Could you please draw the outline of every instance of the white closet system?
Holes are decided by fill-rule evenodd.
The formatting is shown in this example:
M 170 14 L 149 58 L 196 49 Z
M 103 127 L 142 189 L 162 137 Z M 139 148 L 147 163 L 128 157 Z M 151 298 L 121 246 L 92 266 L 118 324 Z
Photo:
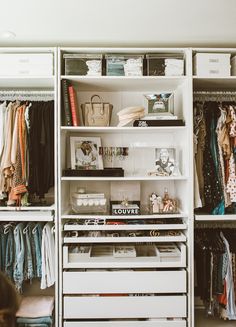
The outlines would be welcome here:
M 56 267 L 58 267 L 58 276 L 55 287 L 56 309 L 55 308 L 56 326 L 65 327 L 175 327 L 187 327 L 194 326 L 194 266 L 193 259 L 194 237 L 194 207 L 193 140 L 193 91 L 234 91 L 236 84 L 236 77 L 219 78 L 199 77 L 193 75 L 192 57 L 197 52 L 218 52 L 236 54 L 236 49 L 143 48 L 87 48 L 74 47 L 70 48 L 0 48 L 0 53 L 46 53 L 50 52 L 54 54 L 54 76 L 0 76 L 0 101 L 2 91 L 26 92 L 38 90 L 54 92 L 55 108 L 55 154 L 55 174 L 54 205 L 50 207 L 29 208 L 24 206 L 20 209 L 9 207 L 0 208 L 0 221 L 43 221 L 53 220 L 56 227 Z M 149 220 L 166 218 L 170 223 L 158 225 L 158 223 L 129 225 L 98 225 L 68 224 L 68 221 L 89 219 L 92 215 L 71 214 L 71 196 L 78 188 L 85 187 L 90 191 L 103 192 L 109 199 L 111 184 L 116 182 L 127 183 L 141 183 L 141 203 L 147 204 L 149 195 L 153 192 L 162 194 L 166 186 L 171 196 L 178 198 L 180 211 L 178 214 L 152 215 L 146 213 L 133 217 L 122 217 L 126 219 Z M 138 77 L 106 76 L 99 77 L 64 75 L 64 61 L 62 55 L 66 53 L 94 53 L 107 54 L 111 53 L 170 54 L 182 56 L 185 62 L 185 76 L 142 76 Z M 136 150 L 125 168 L 125 177 L 63 177 L 63 169 L 68 168 L 70 163 L 69 136 L 101 137 L 103 146 L 128 147 Z M 185 126 L 163 127 L 117 127 L 117 112 L 124 107 L 140 104 L 143 100 L 143 94 L 169 92 L 174 93 L 174 109 L 177 115 L 185 121 Z M 78 92 L 78 105 L 89 100 L 92 94 L 99 94 L 105 100 L 113 104 L 114 108 L 110 127 L 105 127 L 63 126 L 61 118 L 61 82 L 63 78 L 71 82 Z M 92 244 L 92 246 L 122 243 L 136 244 L 141 252 L 145 242 L 150 242 L 155 244 L 173 242 L 177 244 L 182 254 L 177 262 L 160 262 L 153 256 L 145 257 L 141 255 L 131 259 L 110 257 L 108 258 L 92 256 L 86 259 L 72 258 L 70 251 L 70 244 Z M 146 154 L 145 147 L 156 148 L 168 147 L 178 149 L 181 176 L 159 177 L 148 176 L 143 172 L 150 168 L 148 156 L 140 156 L 140 149 Z M 95 237 L 81 236 L 79 232 L 104 231 L 145 231 L 150 229 L 166 231 L 177 230 L 177 235 L 156 236 L 114 237 Z M 219 217 L 204 215 L 195 218 L 199 220 L 213 220 L 226 219 L 235 220 L 235 216 Z M 113 215 L 105 215 L 106 221 L 115 220 Z M 77 236 L 67 236 L 69 231 L 78 232 Z M 179 218 L 179 224 L 174 222 Z M 100 214 L 92 217 L 99 218 Z

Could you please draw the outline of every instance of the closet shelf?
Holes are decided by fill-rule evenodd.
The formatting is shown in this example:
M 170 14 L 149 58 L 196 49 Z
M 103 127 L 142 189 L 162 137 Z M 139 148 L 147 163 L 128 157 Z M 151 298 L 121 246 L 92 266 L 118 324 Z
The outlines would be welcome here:
M 112 91 L 116 92 L 123 91 L 139 91 L 143 92 L 158 91 L 166 91 L 175 89 L 187 80 L 186 76 L 129 76 L 100 76 L 96 77 L 88 76 L 63 75 L 60 79 L 67 79 L 71 81 L 79 84 L 78 88 L 80 92 L 85 91 L 94 91 L 98 92 L 105 91 Z
M 209 222 L 213 221 L 215 222 L 220 221 L 224 222 L 225 221 L 235 221 L 236 223 L 236 215 L 234 214 L 218 215 L 205 215 L 195 214 L 195 220 L 198 221 L 205 221 Z
M 61 215 L 62 219 L 92 219 L 90 218 L 97 219 L 101 218 L 108 219 L 116 220 L 131 219 L 136 219 L 134 220 L 141 219 L 164 219 L 169 218 L 167 219 L 176 218 L 187 218 L 188 216 L 186 213 L 182 212 L 175 214 L 152 214 L 129 216 L 121 215 L 123 216 L 105 215 L 87 215 L 73 214 L 69 214 L 69 211 L 68 211 Z
M 147 258 L 149 257 L 127 258 L 116 258 L 112 257 L 104 258 L 100 257 L 94 258 L 96 257 L 91 257 L 86 260 L 81 258 L 80 262 L 68 262 L 63 264 L 63 268 L 70 268 L 74 269 L 85 268 L 96 268 L 100 269 L 105 268 L 178 268 L 185 267 L 186 265 L 185 261 L 174 262 L 161 262 L 157 260 L 158 259 L 154 257 Z
M 62 126 L 61 129 L 63 131 L 90 133 L 98 133 L 102 134 L 107 133 L 119 133 L 119 134 L 123 132 L 126 133 L 144 133 L 163 132 L 183 131 L 187 130 L 186 126 L 169 126 L 149 127 L 119 127 L 115 126 L 107 127 L 95 127 L 77 126 L 79 127 L 71 126 Z
M 187 180 L 188 177 L 186 176 L 163 176 L 165 177 L 157 176 L 156 177 L 150 176 L 127 176 L 125 177 L 61 177 L 61 180 L 64 181 L 89 181 L 89 180 L 92 181 L 168 181 L 183 180 Z
M 48 211 L 55 210 L 55 204 L 48 206 L 26 206 L 14 207 L 10 206 L 6 207 L 4 206 L 0 206 L 0 213 L 6 211 L 22 212 L 23 211 Z
M 53 89 L 55 80 L 55 76 L 0 76 L 0 87 L 3 88 L 11 88 L 15 87 L 24 88 L 38 88 L 36 89 L 42 88 L 46 88 Z
M 125 243 L 146 242 L 186 242 L 186 235 L 182 234 L 178 236 L 170 236 L 144 237 L 93 237 L 64 237 L 64 243 Z
M 54 219 L 54 215 L 49 211 L 36 211 L 32 212 L 26 211 L 10 211 L 6 212 L 0 211 L 0 221 L 13 221 L 17 222 L 22 221 L 53 221 Z
M 183 230 L 187 228 L 187 224 L 139 224 L 141 225 L 135 224 L 114 225 L 73 225 L 65 224 L 63 230 L 66 231 L 95 230 L 117 231 L 118 230 L 122 231 L 127 230 Z

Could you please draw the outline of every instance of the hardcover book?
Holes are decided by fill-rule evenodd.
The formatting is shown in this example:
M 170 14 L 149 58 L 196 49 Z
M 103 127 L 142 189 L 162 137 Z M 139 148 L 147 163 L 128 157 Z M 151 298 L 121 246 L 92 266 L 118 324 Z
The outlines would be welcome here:
M 73 126 L 77 126 L 81 125 L 79 123 L 78 111 L 77 100 L 76 92 L 73 86 L 71 84 L 68 88 L 70 102 L 70 106 L 72 121 Z
M 69 93 L 69 89 L 68 91 L 69 85 L 69 84 L 68 80 L 64 79 L 62 81 L 62 96 L 63 104 L 62 117 L 64 117 L 64 122 L 65 126 L 72 126 L 72 118 L 70 106 Z

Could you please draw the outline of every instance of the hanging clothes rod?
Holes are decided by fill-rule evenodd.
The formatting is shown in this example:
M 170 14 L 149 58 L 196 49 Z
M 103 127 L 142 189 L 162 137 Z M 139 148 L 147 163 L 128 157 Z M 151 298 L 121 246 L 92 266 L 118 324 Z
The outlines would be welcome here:
M 200 229 L 210 228 L 214 229 L 227 228 L 236 228 L 236 221 L 230 221 L 210 222 L 211 221 L 203 222 L 195 221 L 195 228 Z
M 213 101 L 221 101 L 219 102 L 226 101 L 235 101 L 236 99 L 236 92 L 234 91 L 194 91 L 193 94 L 194 101 L 206 101 L 204 100 Z
M 3 101 L 13 101 L 18 100 L 22 101 L 26 100 L 31 101 L 50 101 L 54 99 L 55 93 L 54 91 L 38 90 L 0 90 L 0 100 Z

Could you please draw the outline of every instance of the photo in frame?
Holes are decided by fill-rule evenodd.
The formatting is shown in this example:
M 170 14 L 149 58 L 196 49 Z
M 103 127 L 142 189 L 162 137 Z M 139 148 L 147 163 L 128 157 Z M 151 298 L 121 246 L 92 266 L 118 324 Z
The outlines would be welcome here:
M 178 176 L 181 174 L 180 173 L 177 160 L 177 152 L 175 148 L 156 148 L 155 151 L 155 175 L 158 176 Z
M 88 170 L 103 169 L 103 162 L 102 158 L 99 154 L 99 147 L 101 147 L 101 138 L 99 137 L 70 137 L 71 160 L 71 168 L 74 169 L 81 169 Z
M 174 94 L 172 93 L 159 93 L 157 94 L 148 94 L 144 95 L 146 102 L 145 106 L 147 110 L 147 117 L 150 116 L 156 116 L 158 119 L 158 116 L 173 116 L 174 114 Z

